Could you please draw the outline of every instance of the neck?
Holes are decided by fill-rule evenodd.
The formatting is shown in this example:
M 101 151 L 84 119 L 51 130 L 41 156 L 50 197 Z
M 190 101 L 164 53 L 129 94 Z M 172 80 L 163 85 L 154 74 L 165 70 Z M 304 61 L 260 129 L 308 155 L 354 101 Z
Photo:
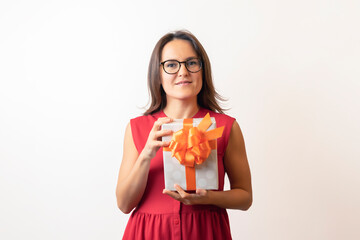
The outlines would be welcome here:
M 200 108 L 197 103 L 197 99 L 195 97 L 195 99 L 187 101 L 181 100 L 171 99 L 173 100 L 168 99 L 166 107 L 163 110 L 166 116 L 167 116 L 173 119 L 182 119 L 191 118 L 198 112 Z

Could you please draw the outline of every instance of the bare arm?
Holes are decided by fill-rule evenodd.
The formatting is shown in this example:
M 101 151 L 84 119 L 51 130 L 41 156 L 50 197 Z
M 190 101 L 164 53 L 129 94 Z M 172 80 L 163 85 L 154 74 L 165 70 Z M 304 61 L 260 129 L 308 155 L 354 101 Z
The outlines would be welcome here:
M 188 205 L 195 204 L 212 204 L 224 208 L 228 208 L 246 210 L 252 205 L 252 195 L 251 176 L 246 154 L 244 139 L 240 128 L 236 120 L 233 124 L 231 131 L 227 148 L 225 154 L 224 163 L 229 178 L 231 190 L 225 191 L 209 191 L 198 188 L 195 194 L 186 193 L 180 186 L 176 185 L 177 193 L 166 190 L 164 190 L 164 193 Z
M 251 176 L 248 162 L 246 152 L 245 145 L 242 133 L 240 128 L 236 120 L 233 124 L 227 148 L 225 154 L 225 158 L 224 162 L 228 177 L 229 177 L 230 187 L 231 190 L 222 192 L 211 191 L 209 194 L 212 203 L 216 205 L 224 208 L 228 208 L 246 210 L 251 206 L 252 202 L 252 195 Z
M 159 139 L 163 136 L 171 134 L 171 131 L 167 130 L 160 130 L 162 124 L 172 121 L 170 118 L 159 118 L 155 123 L 150 133 L 146 144 L 142 152 L 139 154 L 135 146 L 132 136 L 130 123 L 128 124 L 125 132 L 123 153 L 123 157 L 119 172 L 118 180 L 116 190 L 117 204 L 120 210 L 125 213 L 131 212 L 139 203 L 144 193 L 147 182 L 151 159 L 155 156 L 160 147 L 166 146 L 170 143 L 163 142 Z

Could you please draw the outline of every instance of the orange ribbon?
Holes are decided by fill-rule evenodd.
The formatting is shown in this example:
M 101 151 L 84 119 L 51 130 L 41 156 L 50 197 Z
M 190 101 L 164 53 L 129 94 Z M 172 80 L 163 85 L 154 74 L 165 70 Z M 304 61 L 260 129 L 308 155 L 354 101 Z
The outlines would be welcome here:
M 209 131 L 205 131 L 212 125 L 211 118 L 208 112 L 199 124 L 198 127 L 193 127 L 193 123 L 192 119 L 184 119 L 184 128 L 174 133 L 170 144 L 168 148 L 164 149 L 172 152 L 172 157 L 175 157 L 179 162 L 181 164 L 185 166 L 186 176 L 187 190 L 196 190 L 195 171 L 195 164 L 202 164 L 207 159 L 210 154 L 212 149 L 216 148 L 216 139 L 222 136 L 224 126 Z

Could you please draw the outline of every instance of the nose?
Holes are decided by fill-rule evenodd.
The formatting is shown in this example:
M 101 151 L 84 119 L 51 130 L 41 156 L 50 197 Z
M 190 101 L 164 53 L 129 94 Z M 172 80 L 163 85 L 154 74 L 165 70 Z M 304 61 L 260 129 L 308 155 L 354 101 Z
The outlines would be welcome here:
M 187 63 L 182 62 L 184 63 L 180 63 L 180 68 L 178 72 L 179 77 L 180 76 L 184 75 L 188 75 L 188 71 L 185 65 Z

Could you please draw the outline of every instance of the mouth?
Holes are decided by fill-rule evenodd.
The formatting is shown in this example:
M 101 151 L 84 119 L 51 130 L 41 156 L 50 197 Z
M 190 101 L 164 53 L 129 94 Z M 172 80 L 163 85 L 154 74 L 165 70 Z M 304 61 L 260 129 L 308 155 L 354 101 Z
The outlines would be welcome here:
M 180 81 L 174 84 L 177 85 L 188 85 L 192 83 L 191 81 L 183 80 L 185 81 Z

